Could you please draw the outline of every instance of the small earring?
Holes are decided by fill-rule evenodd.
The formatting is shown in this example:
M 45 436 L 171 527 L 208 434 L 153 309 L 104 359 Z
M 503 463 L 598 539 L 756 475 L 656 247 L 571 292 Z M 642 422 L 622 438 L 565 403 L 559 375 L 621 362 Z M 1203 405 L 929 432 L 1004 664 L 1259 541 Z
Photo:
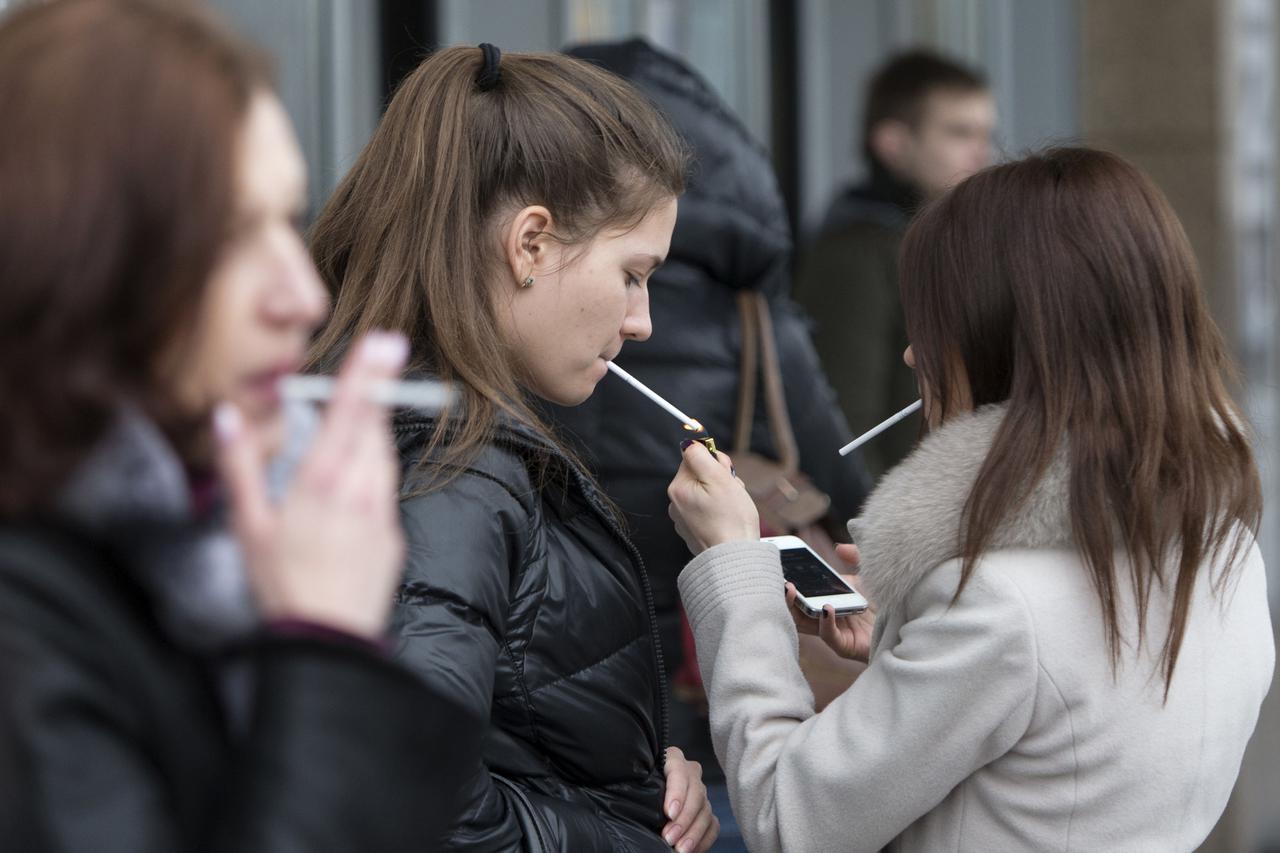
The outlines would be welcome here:
M 523 289 L 530 287 L 534 284 L 534 277 L 531 275 L 524 279 L 520 286 L 522 290 Z

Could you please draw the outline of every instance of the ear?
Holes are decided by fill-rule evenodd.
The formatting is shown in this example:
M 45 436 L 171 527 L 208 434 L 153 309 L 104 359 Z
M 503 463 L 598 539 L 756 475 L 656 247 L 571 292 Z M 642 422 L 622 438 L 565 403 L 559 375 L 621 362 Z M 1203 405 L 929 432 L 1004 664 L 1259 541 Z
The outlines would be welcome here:
M 540 205 L 532 205 L 519 210 L 510 222 L 503 235 L 503 245 L 513 284 L 517 286 L 531 275 L 536 276 L 539 270 L 546 269 L 550 262 L 550 251 L 557 245 L 550 235 L 553 224 L 552 217 L 548 209 Z
M 896 119 L 883 119 L 872 128 L 870 136 L 870 147 L 880 162 L 898 172 L 906 171 L 909 152 L 914 140 L 913 131 L 906 123 Z

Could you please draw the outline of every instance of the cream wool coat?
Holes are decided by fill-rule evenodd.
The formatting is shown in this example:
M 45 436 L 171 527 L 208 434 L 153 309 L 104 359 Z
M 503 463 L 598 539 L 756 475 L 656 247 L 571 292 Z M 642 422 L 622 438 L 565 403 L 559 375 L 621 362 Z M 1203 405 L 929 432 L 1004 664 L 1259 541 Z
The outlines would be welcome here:
M 1070 543 L 1066 462 L 1060 456 L 1015 516 L 1004 524 L 955 606 L 949 606 L 959 579 L 958 541 L 961 510 L 1004 411 L 991 406 L 948 422 L 884 479 L 851 529 L 862 551 L 861 585 L 880 606 L 870 667 L 820 715 L 797 664 L 797 635 L 785 605 L 778 554 L 768 543 L 732 543 L 710 549 L 689 563 L 679 579 L 709 697 L 714 744 L 728 779 L 733 808 L 752 852 L 941 851 L 1193 851 L 1224 810 L 1273 671 L 1274 651 L 1262 559 L 1250 539 L 1226 596 L 1214 596 L 1208 584 L 1223 566 L 1203 567 L 1167 705 L 1158 666 L 1169 600 L 1154 592 L 1148 642 L 1138 649 L 1131 602 L 1122 604 L 1125 645 L 1117 672 L 1109 666 L 1099 606 L 1085 567 Z

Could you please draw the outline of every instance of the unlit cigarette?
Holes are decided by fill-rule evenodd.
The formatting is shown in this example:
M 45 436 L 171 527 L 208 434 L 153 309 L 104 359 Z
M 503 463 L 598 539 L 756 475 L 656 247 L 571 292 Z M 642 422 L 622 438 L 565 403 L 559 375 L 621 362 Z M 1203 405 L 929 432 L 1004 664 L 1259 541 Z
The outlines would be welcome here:
M 387 406 L 409 408 L 431 412 L 439 411 L 456 399 L 456 391 L 452 385 L 437 381 L 408 381 L 380 380 L 372 383 L 370 397 L 376 403 Z M 331 399 L 335 391 L 337 383 L 333 377 L 316 375 L 290 375 L 282 378 L 280 384 L 281 395 L 287 400 L 324 401 Z
M 840 456 L 845 456 L 865 443 L 912 414 L 920 410 L 922 406 L 922 400 L 918 400 L 863 434 L 839 450 Z
M 700 422 L 688 416 L 649 388 L 622 368 L 611 362 L 606 362 L 609 370 L 631 385 L 689 428 L 695 431 L 702 431 L 703 427 Z

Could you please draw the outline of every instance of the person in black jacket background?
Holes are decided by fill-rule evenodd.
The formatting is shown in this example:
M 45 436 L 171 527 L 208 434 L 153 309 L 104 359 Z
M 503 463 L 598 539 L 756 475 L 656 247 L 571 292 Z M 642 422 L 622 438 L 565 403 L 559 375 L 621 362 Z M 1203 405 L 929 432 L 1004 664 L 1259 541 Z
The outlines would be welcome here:
M 833 519 L 854 518 L 870 485 L 859 455 L 837 456 L 850 434 L 811 344 L 806 316 L 788 299 L 792 245 L 785 208 L 767 154 L 708 84 L 683 62 L 639 40 L 573 47 L 567 53 L 600 65 L 632 82 L 661 108 L 694 152 L 694 164 L 666 263 L 655 273 L 650 293 L 654 332 L 645 346 L 625 349 L 617 363 L 703 424 L 727 451 L 736 412 L 741 334 L 735 294 L 744 288 L 766 294 L 773 320 L 787 405 L 799 450 L 801 470 L 830 498 Z M 669 674 L 682 664 L 680 616 L 676 577 L 688 560 L 688 550 L 668 519 L 666 487 L 680 465 L 679 441 L 687 436 L 673 419 L 621 381 L 607 379 L 585 405 L 554 409 L 555 420 L 575 438 L 606 493 L 624 510 L 652 578 Z M 750 449 L 776 459 L 765 417 L 763 399 L 758 400 Z
M 796 300 L 816 319 L 813 341 L 834 386 L 841 408 L 857 433 L 866 430 L 919 396 L 915 376 L 902 359 L 908 343 L 899 292 L 898 257 L 903 235 L 916 209 L 991 162 L 996 102 L 979 72 L 932 52 L 915 49 L 892 56 L 875 72 L 867 86 L 860 138 L 868 179 L 843 189 L 833 199 L 820 230 L 798 264 L 794 292 Z M 864 447 L 864 459 L 876 480 L 907 456 L 919 437 L 922 423 L 916 414 Z
M 287 437 L 277 379 L 298 367 L 327 302 L 292 222 L 304 199 L 301 156 L 260 58 L 194 4 L 169 0 L 56 0 L 20 8 L 0 24 L 0 335 L 0 800 L 0 849 L 17 853 L 215 853 L 406 853 L 430 849 L 446 823 L 479 722 L 391 661 L 381 644 L 405 547 L 395 517 L 395 466 L 386 411 L 367 400 L 371 384 L 399 373 L 407 347 L 398 335 L 369 335 L 345 366 L 335 399 L 277 499 L 269 500 L 263 463 Z
M 395 421 L 404 471 L 401 508 L 409 560 L 395 610 L 399 659 L 437 689 L 450 692 L 486 721 L 484 744 L 471 755 L 446 847 L 466 851 L 706 851 L 719 833 L 696 764 L 669 745 L 661 649 L 643 562 L 606 498 L 535 413 L 536 400 L 575 404 L 589 397 L 624 343 L 648 338 L 647 280 L 668 250 L 687 163 L 679 141 L 659 114 L 623 80 L 561 54 L 501 54 L 493 45 L 440 49 L 404 80 L 361 157 L 327 203 L 310 236 L 313 254 L 336 299 L 333 319 L 315 346 L 315 363 L 328 367 L 354 336 L 370 326 L 404 331 L 413 343 L 411 369 L 456 383 L 461 399 L 434 418 L 401 412 Z

